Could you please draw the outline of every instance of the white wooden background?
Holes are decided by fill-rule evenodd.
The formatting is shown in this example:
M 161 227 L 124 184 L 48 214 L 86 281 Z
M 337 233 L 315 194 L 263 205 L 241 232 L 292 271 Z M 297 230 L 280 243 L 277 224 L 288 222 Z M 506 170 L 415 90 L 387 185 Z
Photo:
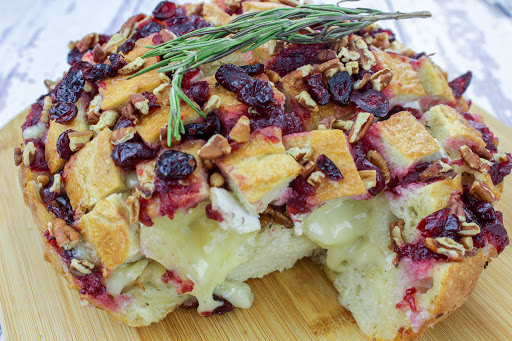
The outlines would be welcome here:
M 469 70 L 473 70 L 473 80 L 467 94 L 473 101 L 490 113 L 512 126 L 512 98 L 508 95 L 511 91 L 512 69 L 509 62 L 512 51 L 512 19 L 490 0 L 401 0 L 364 0 L 357 4 L 346 2 L 346 6 L 371 7 L 387 11 L 406 11 L 429 10 L 433 16 L 429 19 L 415 19 L 399 22 L 384 22 L 382 26 L 392 28 L 402 42 L 419 52 L 435 53 L 433 59 L 448 72 L 450 80 Z M 46 91 L 42 80 L 58 78 L 68 67 L 66 63 L 67 43 L 71 40 L 77 40 L 89 32 L 114 33 L 130 15 L 141 12 L 151 12 L 159 0 L 138 0 L 1 0 L 0 17 L 2 24 L 0 28 L 0 128 Z

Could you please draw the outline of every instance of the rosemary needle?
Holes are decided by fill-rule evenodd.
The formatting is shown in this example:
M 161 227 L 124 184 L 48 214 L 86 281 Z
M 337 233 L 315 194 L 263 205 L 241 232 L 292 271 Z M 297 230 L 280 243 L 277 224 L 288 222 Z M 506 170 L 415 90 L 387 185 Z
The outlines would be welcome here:
M 181 118 L 180 105 L 181 99 L 190 106 L 201 116 L 206 117 L 202 111 L 184 94 L 181 88 L 181 84 L 184 74 L 194 68 L 217 60 L 237 51 L 248 52 L 272 40 L 279 40 L 290 43 L 303 44 L 328 43 L 334 42 L 379 20 L 416 18 L 421 17 L 429 17 L 430 13 L 425 11 L 409 13 L 386 13 L 374 9 L 358 8 L 354 9 L 342 7 L 338 5 L 322 4 L 324 5 L 305 5 L 292 8 L 279 8 L 258 12 L 242 14 L 224 26 L 202 28 L 155 46 L 146 46 L 152 50 L 147 52 L 141 58 L 160 56 L 161 61 L 136 73 L 130 78 L 158 68 L 160 72 L 173 72 L 169 101 L 170 107 L 168 125 L 167 144 L 170 145 L 173 137 L 179 140 L 184 131 L 184 126 Z M 315 31 L 307 28 L 315 27 Z

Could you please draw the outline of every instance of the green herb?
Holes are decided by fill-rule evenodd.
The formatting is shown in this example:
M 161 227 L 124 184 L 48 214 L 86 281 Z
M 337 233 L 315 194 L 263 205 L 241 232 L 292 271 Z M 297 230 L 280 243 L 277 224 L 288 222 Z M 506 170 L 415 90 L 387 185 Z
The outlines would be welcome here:
M 170 146 L 172 137 L 179 139 L 184 130 L 180 109 L 180 99 L 182 99 L 204 118 L 204 113 L 181 91 L 181 82 L 184 74 L 188 71 L 202 65 L 212 62 L 237 51 L 248 52 L 272 40 L 280 40 L 290 43 L 303 44 L 330 43 L 336 41 L 377 21 L 389 19 L 403 19 L 419 17 L 430 17 L 430 12 L 399 13 L 385 13 L 377 10 L 360 8 L 355 9 L 345 8 L 335 5 L 325 5 L 305 5 L 292 8 L 279 8 L 258 12 L 242 14 L 226 25 L 217 27 L 210 27 L 199 29 L 157 46 L 146 46 L 152 50 L 144 54 L 143 58 L 161 56 L 161 61 L 136 73 L 133 77 L 158 68 L 160 72 L 173 72 L 170 94 L 170 108 L 167 141 Z M 308 28 L 315 27 L 315 31 Z

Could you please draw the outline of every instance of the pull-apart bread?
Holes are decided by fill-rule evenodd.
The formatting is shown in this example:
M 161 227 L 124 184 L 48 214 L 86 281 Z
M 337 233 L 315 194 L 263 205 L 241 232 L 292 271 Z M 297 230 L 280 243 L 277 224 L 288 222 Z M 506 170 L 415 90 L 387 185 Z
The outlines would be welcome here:
M 339 303 L 353 314 L 363 333 L 371 338 L 386 340 L 415 338 L 466 301 L 483 269 L 509 242 L 501 213 L 493 209 L 503 191 L 503 178 L 511 172 L 511 154 L 499 152 L 497 139 L 478 115 L 468 113 L 470 103 L 461 97 L 470 80 L 470 72 L 448 83 L 447 76 L 425 53 L 416 53 L 399 43 L 392 32 L 372 25 L 330 44 L 297 45 L 271 41 L 247 53 L 236 52 L 185 73 L 182 90 L 207 116 L 206 120 L 182 100 L 180 109 L 185 133 L 167 145 L 170 83 L 173 75 L 154 70 L 130 79 L 132 74 L 158 62 L 160 57 L 141 58 L 149 45 L 157 45 L 199 28 L 223 25 L 243 13 L 287 6 L 270 2 L 223 3 L 179 6 L 163 1 L 151 15 L 138 14 L 128 19 L 115 35 L 90 34 L 70 45 L 69 70 L 56 82 L 45 81 L 48 91 L 33 104 L 22 128 L 24 144 L 14 151 L 24 198 L 32 212 L 44 242 L 46 257 L 80 294 L 82 298 L 131 326 L 143 326 L 160 320 L 179 306 L 196 307 L 200 315 L 223 314 L 235 308 L 249 308 L 254 298 L 246 280 L 289 268 L 302 257 L 312 257 L 323 267 L 339 293 Z M 256 85 L 253 92 L 237 85 L 237 80 Z M 254 96 L 266 97 L 266 103 L 254 100 Z

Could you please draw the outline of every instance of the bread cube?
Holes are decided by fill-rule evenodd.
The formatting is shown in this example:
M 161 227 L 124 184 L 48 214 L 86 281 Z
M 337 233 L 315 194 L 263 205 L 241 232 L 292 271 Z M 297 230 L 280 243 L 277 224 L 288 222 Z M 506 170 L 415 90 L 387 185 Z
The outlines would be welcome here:
M 370 129 L 370 134 L 376 137 L 375 146 L 387 161 L 392 171 L 400 173 L 405 172 L 411 166 L 421 161 L 433 161 L 441 158 L 440 147 L 434 138 L 430 135 L 422 124 L 418 122 L 414 116 L 407 111 L 403 111 L 393 115 L 387 120 L 376 123 Z
M 111 157 L 113 146 L 110 142 L 111 131 L 108 129 L 103 129 L 98 136 L 97 136 L 83 148 L 72 156 L 64 168 L 63 174 L 64 184 L 73 209 L 87 209 L 111 194 L 120 192 L 126 189 L 125 182 L 125 177 L 121 169 L 115 165 Z
M 431 103 L 436 101 L 446 103 L 455 103 L 455 99 L 452 90 L 449 85 L 446 76 L 440 68 L 429 58 L 424 56 L 414 63 L 412 63 L 413 69 L 417 72 L 425 92 L 431 97 L 429 101 Z
M 140 257 L 139 234 L 139 228 L 138 224 L 130 224 L 128 210 L 124 203 L 126 195 L 118 194 L 112 194 L 96 204 L 92 211 L 82 216 L 76 227 L 86 240 L 93 245 L 99 258 L 107 268 L 112 269 L 121 264 L 128 261 L 133 261 Z
M 397 104 L 402 104 L 414 101 L 421 97 L 426 95 L 419 76 L 413 69 L 409 62 L 409 58 L 398 54 L 384 52 L 378 49 L 373 49 L 372 51 L 375 56 L 377 62 L 376 69 L 379 70 L 386 68 L 390 69 L 393 74 L 390 84 L 381 91 L 389 98 L 390 103 L 390 107 Z
M 454 109 L 446 105 L 438 105 L 433 107 L 423 115 L 422 119 L 427 129 L 449 155 L 453 158 L 460 158 L 459 146 L 467 145 L 474 148 L 479 147 L 485 147 L 486 145 L 482 138 L 481 133 L 472 127 L 465 118 Z
M 246 209 L 253 214 L 259 214 L 266 208 L 269 203 L 281 196 L 288 186 L 289 182 L 295 178 L 300 173 L 302 168 L 293 157 L 285 153 L 285 148 L 282 142 L 281 129 L 274 127 L 268 127 L 252 133 L 250 141 L 242 144 L 230 154 L 223 157 L 216 162 L 217 165 L 226 178 L 232 191 Z
M 311 202 L 312 206 L 318 205 L 328 200 L 343 197 L 365 194 L 366 190 L 359 175 L 346 141 L 345 134 L 340 130 L 313 130 L 315 131 L 287 135 L 282 139 L 286 149 L 295 148 L 313 148 L 313 153 L 310 160 L 315 161 L 320 155 L 324 154 L 336 165 L 343 175 L 343 179 L 339 181 L 334 181 L 326 177 L 317 188 Z

